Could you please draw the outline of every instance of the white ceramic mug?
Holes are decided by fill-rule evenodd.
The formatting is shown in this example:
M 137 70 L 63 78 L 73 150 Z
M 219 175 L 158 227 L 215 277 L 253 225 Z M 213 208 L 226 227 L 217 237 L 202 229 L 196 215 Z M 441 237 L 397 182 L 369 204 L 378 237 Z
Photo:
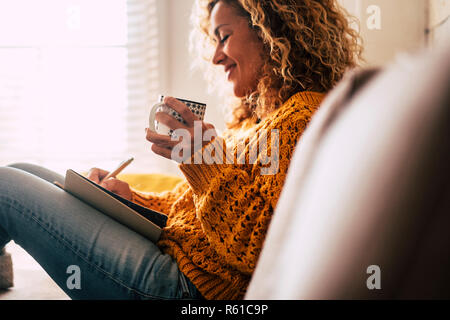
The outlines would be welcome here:
M 149 120 L 149 129 L 159 134 L 163 135 L 167 135 L 172 136 L 173 130 L 169 128 L 165 125 L 156 121 L 155 117 L 157 112 L 164 112 L 172 116 L 180 122 L 186 124 L 186 121 L 182 118 L 180 114 L 170 107 L 163 103 L 164 97 L 162 94 L 159 98 L 159 102 L 152 106 L 150 113 Z M 204 117 L 206 108 L 206 104 L 183 99 L 177 98 L 177 99 L 185 104 L 191 111 L 195 115 L 201 120 L 204 120 Z

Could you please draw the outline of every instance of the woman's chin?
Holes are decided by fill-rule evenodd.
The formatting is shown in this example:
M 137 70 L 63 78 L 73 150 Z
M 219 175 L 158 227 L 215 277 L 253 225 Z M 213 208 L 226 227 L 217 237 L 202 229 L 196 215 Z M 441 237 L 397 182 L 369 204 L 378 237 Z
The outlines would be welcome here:
M 246 94 L 245 95 L 245 90 L 243 90 L 238 86 L 234 85 L 233 90 L 234 90 L 234 94 L 236 97 L 241 98 L 245 96 Z

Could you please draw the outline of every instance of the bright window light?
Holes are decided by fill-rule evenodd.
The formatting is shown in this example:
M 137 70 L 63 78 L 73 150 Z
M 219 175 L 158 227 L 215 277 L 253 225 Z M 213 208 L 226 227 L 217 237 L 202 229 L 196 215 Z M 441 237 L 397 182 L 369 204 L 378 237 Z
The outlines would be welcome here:
M 130 156 L 131 142 L 137 134 L 132 131 L 138 131 L 144 141 L 144 121 L 137 123 L 136 118 L 143 120 L 154 91 L 158 89 L 157 77 L 149 79 L 152 73 L 148 64 L 158 65 L 157 58 L 148 59 L 145 54 L 154 54 L 157 31 L 141 21 L 156 22 L 148 16 L 154 13 L 155 0 L 0 0 L 0 165 L 25 161 L 46 166 L 63 173 L 66 169 L 86 170 L 92 166 L 111 168 Z M 145 52 L 138 56 L 134 52 Z

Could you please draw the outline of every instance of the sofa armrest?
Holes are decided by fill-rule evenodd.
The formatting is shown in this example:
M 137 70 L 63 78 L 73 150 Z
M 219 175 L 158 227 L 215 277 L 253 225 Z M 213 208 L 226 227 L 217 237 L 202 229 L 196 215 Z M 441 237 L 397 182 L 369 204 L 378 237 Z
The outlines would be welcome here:
M 295 151 L 283 191 L 274 214 L 261 255 L 246 295 L 245 299 L 345 299 L 450 298 L 450 240 L 448 236 L 450 197 L 450 107 L 450 41 L 445 48 L 432 54 L 427 53 L 388 66 L 350 99 L 343 99 L 332 91 L 313 119 Z M 371 266 L 379 266 L 381 281 L 380 289 L 369 286 Z M 341 90 L 349 83 L 343 82 L 334 90 Z M 343 104 L 336 103 L 340 98 Z

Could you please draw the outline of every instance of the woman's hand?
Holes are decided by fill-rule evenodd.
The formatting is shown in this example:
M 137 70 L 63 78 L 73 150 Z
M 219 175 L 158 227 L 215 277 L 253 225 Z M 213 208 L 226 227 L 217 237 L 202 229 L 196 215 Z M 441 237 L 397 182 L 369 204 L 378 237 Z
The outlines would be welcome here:
M 97 168 L 92 168 L 88 173 L 87 178 L 92 181 L 98 184 L 104 188 L 130 201 L 132 200 L 132 193 L 128 183 L 115 178 L 109 178 L 104 181 L 102 181 L 106 175 L 110 172 Z
M 179 113 L 184 120 L 186 121 L 187 125 L 183 124 L 167 113 L 161 112 L 156 113 L 155 119 L 173 130 L 180 129 L 185 129 L 177 134 L 177 138 L 173 139 L 170 136 L 158 134 L 146 128 L 146 139 L 153 144 L 151 148 L 154 153 L 169 159 L 174 160 L 180 163 L 189 158 L 198 150 L 211 141 L 213 137 L 217 137 L 217 133 L 213 125 L 200 120 L 184 103 L 172 97 L 164 97 L 164 103 Z M 195 134 L 201 134 L 201 136 L 194 139 L 194 122 L 201 122 L 201 132 Z M 208 131 L 207 139 L 203 142 L 204 131 Z M 173 149 L 177 146 L 176 150 Z

